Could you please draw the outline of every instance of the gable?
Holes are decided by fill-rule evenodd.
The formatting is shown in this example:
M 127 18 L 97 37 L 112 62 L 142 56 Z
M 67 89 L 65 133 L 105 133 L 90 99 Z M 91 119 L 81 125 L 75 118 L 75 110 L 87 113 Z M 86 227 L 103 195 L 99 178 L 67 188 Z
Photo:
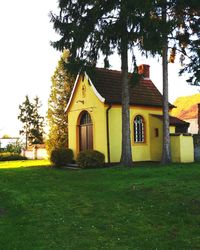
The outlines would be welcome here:
M 97 90 L 89 77 L 86 72 L 85 72 L 81 74 L 79 73 L 76 78 L 69 101 L 65 110 L 67 112 L 73 101 L 76 95 L 78 95 L 78 98 L 77 103 L 79 100 L 80 104 L 81 102 L 84 103 L 84 101 L 87 89 L 85 88 L 90 88 L 93 92 L 93 93 L 99 101 L 103 103 L 105 102 L 105 98 L 101 96 L 101 95 Z M 78 91 L 79 88 L 79 93 L 77 93 Z M 90 94 L 91 96 L 91 93 Z

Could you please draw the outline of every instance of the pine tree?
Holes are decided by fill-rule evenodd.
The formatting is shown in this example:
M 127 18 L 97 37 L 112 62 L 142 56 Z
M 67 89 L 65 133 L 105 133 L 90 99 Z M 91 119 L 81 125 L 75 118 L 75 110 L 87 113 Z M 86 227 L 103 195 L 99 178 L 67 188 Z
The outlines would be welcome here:
M 23 123 L 23 127 L 21 131 L 20 129 L 20 134 L 25 136 L 26 150 L 28 146 L 29 137 L 31 132 L 30 133 L 32 121 L 32 116 L 33 106 L 30 101 L 28 96 L 25 96 L 25 100 L 20 106 L 19 104 L 20 113 L 18 117 L 19 120 Z
M 199 31 L 199 12 L 198 15 L 199 5 L 196 0 L 188 1 L 181 1 L 163 0 L 157 1 L 151 0 L 151 7 L 147 13 L 142 24 L 142 38 L 143 36 L 141 47 L 144 51 L 149 52 L 153 55 L 160 54 L 162 58 L 163 72 L 163 146 L 162 163 L 166 164 L 171 161 L 170 143 L 169 124 L 169 113 L 168 90 L 168 50 L 170 50 L 169 62 L 173 63 L 176 57 L 176 50 L 180 51 L 182 55 L 187 55 L 185 47 L 190 46 L 190 49 L 193 54 L 191 58 L 193 59 L 181 72 L 192 71 L 195 73 L 191 79 L 198 78 L 199 70 L 199 59 L 196 58 L 200 55 L 199 48 L 195 45 L 199 44 L 199 33 L 191 33 L 192 27 Z M 195 51 L 197 55 L 193 55 Z M 195 59 L 197 59 L 195 63 Z
M 28 146 L 28 145 L 39 144 L 43 143 L 43 123 L 44 119 L 43 117 L 39 115 L 39 109 L 41 106 L 40 102 L 38 97 L 35 97 L 34 101 L 32 104 L 28 97 L 26 94 L 25 99 L 25 101 L 20 105 L 19 106 L 20 114 L 19 112 L 18 118 L 23 124 L 22 130 L 20 130 L 20 134 L 25 136 L 26 150 Z
M 32 140 L 31 144 L 43 144 L 44 142 L 43 138 L 44 132 L 44 117 L 39 114 L 39 111 L 42 105 L 38 97 L 36 96 L 34 99 L 33 106 L 33 110 L 32 117 L 33 117 L 32 121 L 31 134 Z
M 48 110 L 47 115 L 49 130 L 48 138 L 46 142 L 47 149 L 50 154 L 53 149 L 58 148 L 66 148 L 68 145 L 68 128 L 67 130 L 68 124 L 67 115 L 65 109 L 69 100 L 71 92 L 73 87 L 74 81 L 74 77 L 70 75 L 68 71 L 66 70 L 65 65 L 69 56 L 69 51 L 65 50 L 64 51 L 59 61 L 58 65 L 51 79 L 52 83 L 51 90 L 48 102 Z
M 105 67 L 109 67 L 109 56 L 116 52 L 116 50 L 121 57 L 122 99 L 122 148 L 121 161 L 123 165 L 132 166 L 131 138 L 130 133 L 129 95 L 128 66 L 128 52 L 137 42 L 140 29 L 140 21 L 143 17 L 143 9 L 149 4 L 139 0 L 120 1 L 116 0 L 102 1 L 92 1 L 88 0 L 84 1 L 73 0 L 75 1 L 65 0 L 60 0 L 59 2 L 60 14 L 58 15 L 51 13 L 51 21 L 53 22 L 55 31 L 61 36 L 61 39 L 51 44 L 58 50 L 65 48 L 70 49 L 70 65 L 76 65 L 79 70 L 81 65 L 84 71 L 84 66 L 96 66 L 96 64 L 100 55 L 104 56 Z

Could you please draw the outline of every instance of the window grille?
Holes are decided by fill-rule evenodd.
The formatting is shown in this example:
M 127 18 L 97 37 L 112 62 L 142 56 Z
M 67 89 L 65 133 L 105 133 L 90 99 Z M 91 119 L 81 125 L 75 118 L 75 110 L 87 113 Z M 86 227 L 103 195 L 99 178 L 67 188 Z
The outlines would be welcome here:
M 145 141 L 144 128 L 144 120 L 142 116 L 138 115 L 137 115 L 134 120 L 134 142 L 137 143 L 141 143 Z

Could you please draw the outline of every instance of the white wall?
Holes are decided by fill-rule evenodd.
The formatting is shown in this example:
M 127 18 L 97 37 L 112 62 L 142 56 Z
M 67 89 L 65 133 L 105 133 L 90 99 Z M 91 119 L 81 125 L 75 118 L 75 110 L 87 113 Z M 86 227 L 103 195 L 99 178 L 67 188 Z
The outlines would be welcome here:
M 40 149 L 27 150 L 23 150 L 22 153 L 22 155 L 28 158 L 29 159 L 48 159 L 48 155 L 46 149 L 42 148 L 38 148 Z

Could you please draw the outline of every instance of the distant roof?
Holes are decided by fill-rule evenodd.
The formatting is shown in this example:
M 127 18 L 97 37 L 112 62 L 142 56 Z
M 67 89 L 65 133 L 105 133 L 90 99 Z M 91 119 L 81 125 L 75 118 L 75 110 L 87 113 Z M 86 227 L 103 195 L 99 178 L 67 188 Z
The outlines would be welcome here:
M 193 104 L 195 105 L 188 105 L 187 108 L 184 109 L 180 111 L 178 115 L 177 116 L 182 119 L 186 120 L 191 119 L 197 119 L 198 117 L 198 104 Z
M 121 72 L 119 71 L 100 68 L 96 68 L 93 76 L 92 77 L 89 75 L 92 81 L 92 83 L 100 95 L 104 98 L 105 98 L 105 103 L 112 104 L 121 104 L 121 97 L 122 87 Z M 148 78 L 143 78 L 145 79 L 141 79 L 139 83 L 134 85 L 130 87 L 130 105 L 139 105 L 150 106 L 161 107 L 162 105 L 162 96 L 161 94 L 150 79 Z M 169 107 L 171 108 L 175 107 L 171 104 L 169 104 Z
M 183 125 L 188 126 L 191 124 L 189 123 L 184 121 L 176 117 L 170 116 L 169 117 L 169 121 L 170 125 L 174 126 L 179 125 Z M 160 119 L 163 119 L 163 115 L 157 115 L 153 114 L 151 115 Z

